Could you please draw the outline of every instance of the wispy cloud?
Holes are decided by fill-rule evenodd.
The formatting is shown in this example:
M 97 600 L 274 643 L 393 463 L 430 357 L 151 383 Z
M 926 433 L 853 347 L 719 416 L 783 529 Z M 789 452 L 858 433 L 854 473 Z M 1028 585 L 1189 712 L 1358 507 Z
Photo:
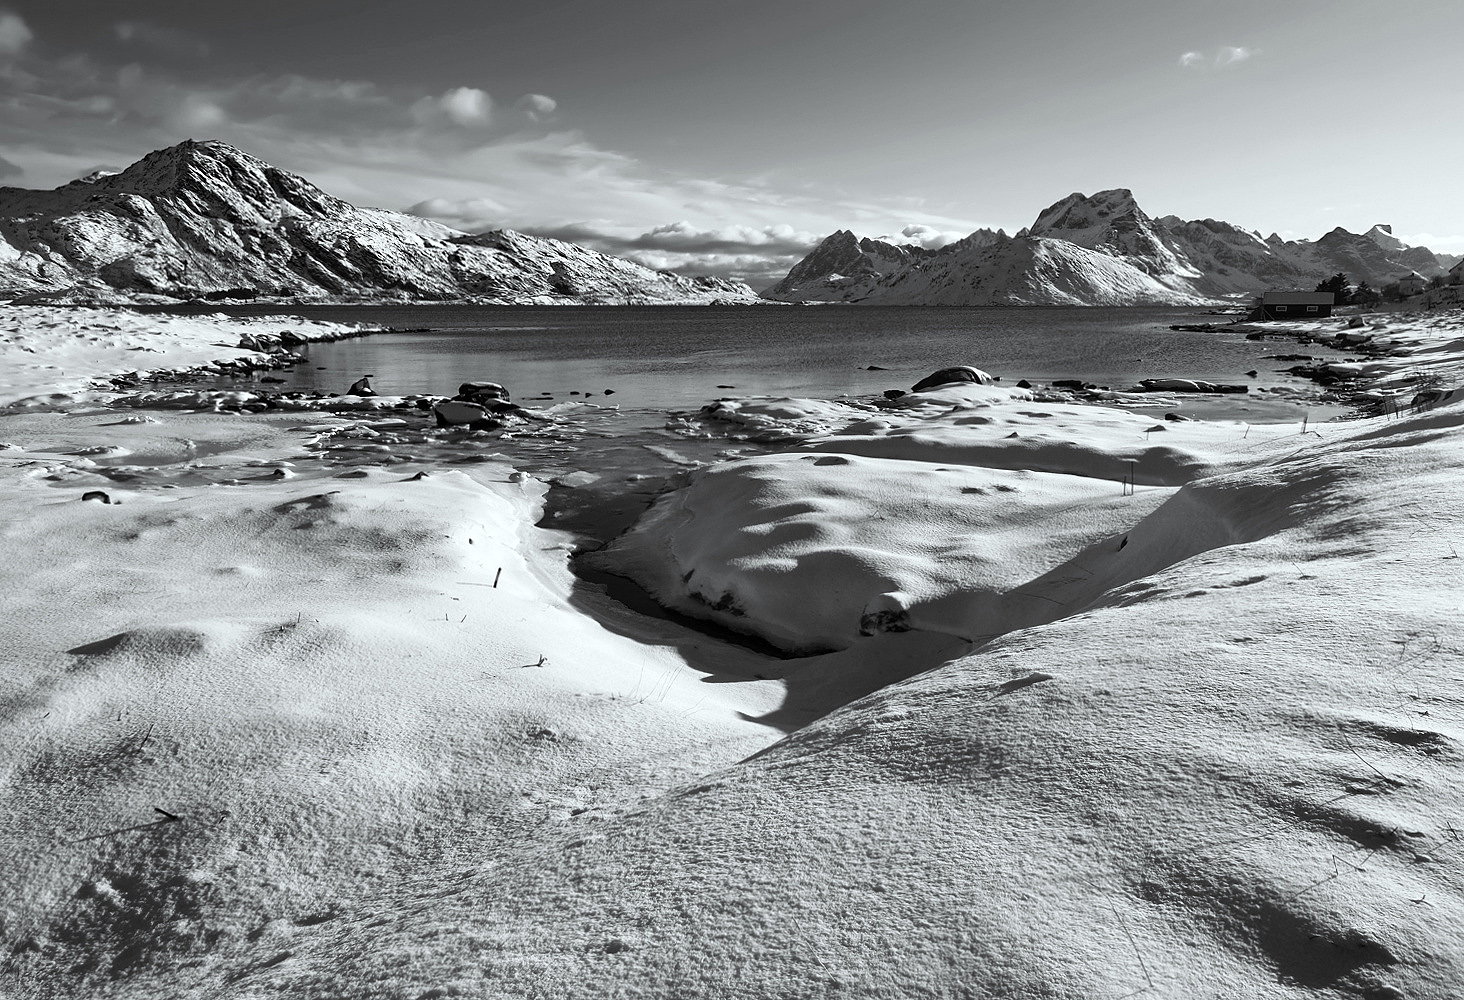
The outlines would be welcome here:
M 1433 251 L 1454 254 L 1464 254 L 1464 235 L 1447 235 L 1423 232 L 1414 234 L 1394 234 L 1399 239 L 1411 246 L 1426 247 Z
M 211 50 L 209 44 L 199 37 L 174 29 L 162 27 L 148 22 L 130 20 L 118 22 L 113 26 L 115 35 L 123 42 L 144 47 L 169 56 L 197 59 L 207 56 Z
M 412 113 L 415 120 L 424 125 L 445 122 L 467 128 L 486 128 L 492 121 L 492 100 L 486 92 L 477 88 L 464 86 L 451 89 L 439 96 L 422 98 L 412 104 Z
M 886 236 L 881 238 L 888 242 L 917 244 L 928 249 L 938 249 L 970 235 L 969 231 L 964 232 L 943 230 L 926 224 L 910 224 L 901 229 L 899 237 Z
M 1187 51 L 1181 54 L 1178 60 L 1179 67 L 1194 70 L 1224 69 L 1247 61 L 1260 53 L 1260 49 L 1238 46 L 1221 46 L 1208 52 L 1195 50 Z
M 15 56 L 25 49 L 34 36 L 30 29 L 22 17 L 12 11 L 0 9 L 0 56 Z
M 532 121 L 542 121 L 550 117 L 557 108 L 557 103 L 553 98 L 540 94 L 525 94 L 515 103 L 515 107 L 521 111 Z
M 6 133 L 7 181 L 50 187 L 93 171 L 98 163 L 124 164 L 183 139 L 221 139 L 313 181 L 329 192 L 359 205 L 408 210 L 469 232 L 502 227 L 567 239 L 662 269 L 733 276 L 764 285 L 776 280 L 825 235 L 852 224 L 870 233 L 901 232 L 903 240 L 933 247 L 950 241 L 960 221 L 938 217 L 916 205 L 859 203 L 819 185 L 778 187 L 764 178 L 697 177 L 666 170 L 604 145 L 565 121 L 574 115 L 548 94 L 530 93 L 501 104 L 473 79 L 437 93 L 360 79 L 329 79 L 293 73 L 202 77 L 196 60 L 175 60 L 172 69 L 151 58 L 160 48 L 189 49 L 189 37 L 160 35 L 137 21 L 112 26 L 138 59 L 120 66 L 88 52 L 51 59 L 20 17 L 0 9 L 0 122 Z

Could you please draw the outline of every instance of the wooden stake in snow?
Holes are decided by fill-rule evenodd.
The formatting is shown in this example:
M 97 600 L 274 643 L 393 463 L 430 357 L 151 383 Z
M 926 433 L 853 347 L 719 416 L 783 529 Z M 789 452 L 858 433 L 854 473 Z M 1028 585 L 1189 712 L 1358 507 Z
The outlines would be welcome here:
M 502 567 L 499 567 L 496 572 L 494 580 L 492 586 L 495 590 L 497 588 L 500 576 L 502 571 Z

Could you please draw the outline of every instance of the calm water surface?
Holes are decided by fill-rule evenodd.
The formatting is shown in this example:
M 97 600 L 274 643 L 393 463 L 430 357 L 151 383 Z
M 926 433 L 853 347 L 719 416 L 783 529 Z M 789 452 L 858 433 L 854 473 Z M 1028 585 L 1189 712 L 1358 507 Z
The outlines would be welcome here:
M 270 388 L 342 392 L 363 373 L 383 395 L 454 394 L 462 381 L 493 380 L 508 386 L 516 402 L 545 409 L 589 400 L 553 425 L 483 437 L 431 430 L 427 420 L 390 454 L 327 453 L 327 462 L 461 463 L 492 452 L 507 456 L 518 467 L 551 481 L 572 472 L 591 472 L 597 480 L 551 491 L 547 517 L 553 523 L 602 540 L 615 536 L 687 467 L 778 447 L 725 438 L 676 418 L 722 396 L 775 395 L 825 398 L 874 395 L 891 388 L 905 389 L 937 368 L 969 363 L 1000 376 L 1004 383 L 1074 378 L 1122 389 L 1145 377 L 1181 377 L 1258 386 L 1308 384 L 1275 371 L 1288 365 L 1261 356 L 1302 350 L 1285 341 L 1248 341 L 1238 334 L 1171 331 L 1170 324 L 1221 320 L 1192 310 L 1144 309 L 748 307 L 484 307 L 418 306 L 310 307 L 288 311 L 309 318 L 415 330 L 302 347 L 307 363 L 273 375 L 286 381 Z M 1302 420 L 1302 406 L 1252 392 L 1249 396 L 1190 397 L 1179 408 L 1191 416 L 1259 422 Z M 230 315 L 277 315 L 279 307 L 231 307 Z M 1309 418 L 1316 421 L 1339 411 L 1310 405 Z M 1304 353 L 1337 355 L 1312 345 Z
M 1171 331 L 1169 324 L 1221 319 L 1190 310 L 1081 308 L 737 307 L 554 307 L 370 306 L 362 307 L 309 307 L 294 311 L 307 317 L 431 331 L 387 334 L 305 348 L 310 363 L 289 374 L 288 387 L 343 391 L 359 374 L 372 373 L 382 394 L 453 393 L 462 381 L 487 379 L 506 384 L 516 399 L 549 394 L 560 400 L 572 392 L 600 395 L 609 387 L 621 408 L 694 409 L 719 396 L 764 394 L 825 397 L 906 388 L 936 368 L 971 363 L 1011 382 L 1077 378 L 1121 389 L 1142 378 L 1178 377 L 1261 386 L 1296 382 L 1272 371 L 1285 363 L 1264 360 L 1261 355 L 1296 350 L 1284 343 L 1248 341 L 1240 334 Z M 1256 401 L 1229 397 L 1222 411 L 1239 419 L 1262 419 L 1244 411 Z M 1215 400 L 1191 400 L 1186 412 L 1212 409 Z M 232 308 L 234 314 L 266 314 L 279 309 Z

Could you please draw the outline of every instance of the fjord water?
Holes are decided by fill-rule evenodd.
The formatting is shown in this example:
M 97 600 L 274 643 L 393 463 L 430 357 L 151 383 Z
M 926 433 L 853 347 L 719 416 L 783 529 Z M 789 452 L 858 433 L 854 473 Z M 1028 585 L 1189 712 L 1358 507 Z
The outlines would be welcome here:
M 452 394 L 464 380 L 492 380 L 506 384 L 516 399 L 549 394 L 562 401 L 572 392 L 599 398 L 608 387 L 621 408 L 665 410 L 694 409 L 719 396 L 768 394 L 819 397 L 872 394 L 909 385 L 937 368 L 968 363 L 989 371 L 1008 383 L 1074 378 L 1122 389 L 1142 378 L 1174 377 L 1253 385 L 1297 384 L 1294 378 L 1273 373 L 1286 365 L 1261 356 L 1292 349 L 1274 342 L 1247 341 L 1241 333 L 1172 331 L 1169 325 L 1216 318 L 1171 308 L 687 307 L 495 307 L 417 306 L 311 307 L 296 311 L 310 317 L 410 330 L 304 348 L 310 362 L 287 375 L 288 388 L 341 391 L 360 374 L 371 373 L 382 394 Z M 1185 412 L 1201 409 L 1242 419 L 1263 420 L 1255 399 L 1227 397 L 1220 412 L 1188 401 Z M 227 311 L 255 315 L 279 310 L 247 307 Z M 1291 419 L 1282 409 L 1271 419 Z
M 825 398 L 878 395 L 884 389 L 905 389 L 937 368 L 971 363 L 1011 383 L 1073 378 L 1122 389 L 1145 377 L 1180 377 L 1259 386 L 1305 384 L 1262 355 L 1294 351 L 1294 344 L 1246 340 L 1242 334 L 1171 331 L 1169 325 L 1211 319 L 1192 310 L 1075 308 L 743 307 L 478 307 L 442 306 L 313 307 L 294 311 L 310 318 L 394 328 L 397 332 L 301 347 L 306 363 L 272 376 L 285 380 L 274 389 L 342 392 L 364 373 L 382 395 L 454 394 L 462 381 L 500 381 L 523 405 L 555 411 L 555 423 L 493 435 L 428 434 L 411 449 L 412 457 L 443 462 L 470 461 L 478 454 L 502 453 L 519 468 L 555 483 L 570 473 L 587 472 L 598 479 L 550 492 L 547 516 L 552 523 L 604 541 L 617 534 L 687 467 L 781 447 L 681 419 L 717 397 L 767 395 Z M 1186 398 L 1178 408 L 1194 417 L 1268 422 L 1301 421 L 1304 410 L 1293 402 L 1253 394 Z M 278 309 L 235 307 L 229 313 L 259 315 Z M 1313 404 L 1312 421 L 1329 414 Z M 1172 397 L 1154 409 L 1175 409 Z

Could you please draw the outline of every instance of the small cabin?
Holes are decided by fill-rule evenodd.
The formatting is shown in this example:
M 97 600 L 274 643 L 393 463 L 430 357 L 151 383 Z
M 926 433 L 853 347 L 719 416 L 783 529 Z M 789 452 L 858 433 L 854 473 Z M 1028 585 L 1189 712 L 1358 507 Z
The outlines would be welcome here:
M 1448 283 L 1451 285 L 1464 285 L 1464 259 L 1462 259 L 1453 265 L 1448 272 Z
M 1253 320 L 1276 320 L 1325 318 L 1331 316 L 1335 297 L 1331 292 L 1283 291 L 1272 290 L 1264 293 L 1249 318 Z
M 1428 287 L 1430 281 L 1415 270 L 1398 279 L 1398 288 L 1400 296 L 1410 296 L 1420 294 Z

